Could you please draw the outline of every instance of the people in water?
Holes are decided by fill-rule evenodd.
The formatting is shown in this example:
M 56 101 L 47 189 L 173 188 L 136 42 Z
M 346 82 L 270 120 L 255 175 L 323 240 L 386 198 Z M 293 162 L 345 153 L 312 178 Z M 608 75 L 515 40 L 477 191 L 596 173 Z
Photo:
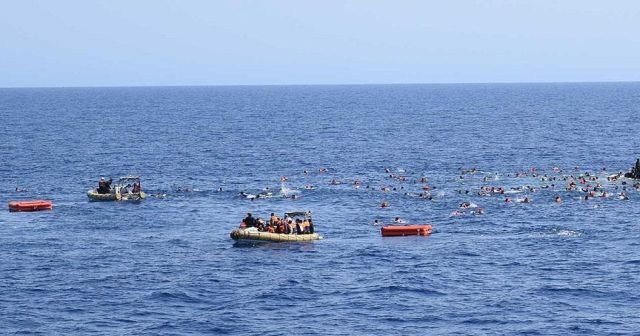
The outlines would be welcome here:
M 108 194 L 112 191 L 111 190 L 112 179 L 107 180 L 103 177 L 101 177 L 98 183 L 98 187 L 97 190 L 98 194 Z

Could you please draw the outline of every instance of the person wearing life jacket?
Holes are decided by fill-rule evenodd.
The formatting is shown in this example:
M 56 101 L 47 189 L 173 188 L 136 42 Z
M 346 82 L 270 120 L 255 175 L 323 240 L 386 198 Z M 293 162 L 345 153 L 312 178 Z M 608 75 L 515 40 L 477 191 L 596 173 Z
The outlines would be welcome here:
M 282 234 L 286 232 L 286 221 L 283 219 L 281 219 L 278 224 L 276 228 L 276 233 L 278 233 Z
M 270 223 L 272 224 L 269 224 L 267 228 L 267 232 L 271 233 L 275 233 L 276 231 L 276 225 L 274 223 Z

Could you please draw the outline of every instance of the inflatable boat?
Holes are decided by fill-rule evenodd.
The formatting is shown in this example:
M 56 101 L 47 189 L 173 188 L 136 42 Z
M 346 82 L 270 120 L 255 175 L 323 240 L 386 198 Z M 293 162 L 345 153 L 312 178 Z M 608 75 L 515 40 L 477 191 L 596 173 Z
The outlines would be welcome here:
M 314 228 L 311 216 L 311 211 L 295 211 L 285 213 L 283 219 L 279 219 L 273 212 L 269 225 L 264 226 L 265 223 L 260 219 L 254 220 L 250 215 L 242 221 L 239 228 L 235 229 L 230 233 L 230 237 L 237 242 L 299 242 L 319 240 L 323 237 L 314 232 Z M 278 227 L 277 226 L 281 226 L 281 230 L 269 233 Z M 295 223 L 299 225 L 300 230 L 296 230 Z M 289 229 L 285 230 L 286 225 Z
M 44 200 L 27 200 L 25 201 L 13 201 L 9 202 L 9 210 L 12 212 L 27 212 L 47 210 L 51 210 L 53 206 L 52 201 Z
M 264 232 L 259 231 L 254 228 L 247 228 L 245 229 L 235 229 L 230 233 L 230 237 L 236 241 L 259 242 L 299 242 L 319 240 L 323 238 L 316 233 L 310 234 L 288 234 Z
M 383 226 L 381 229 L 381 233 L 383 237 L 396 236 L 415 236 L 413 235 L 422 236 L 426 236 L 432 234 L 432 226 L 428 224 L 416 224 L 412 225 L 395 225 Z
M 87 191 L 87 196 L 92 201 L 138 201 L 144 199 L 147 195 L 139 188 L 134 192 L 136 184 L 140 188 L 140 178 L 137 176 L 124 176 L 119 179 L 113 187 L 108 186 L 108 193 L 99 193 L 97 188 L 91 189 Z

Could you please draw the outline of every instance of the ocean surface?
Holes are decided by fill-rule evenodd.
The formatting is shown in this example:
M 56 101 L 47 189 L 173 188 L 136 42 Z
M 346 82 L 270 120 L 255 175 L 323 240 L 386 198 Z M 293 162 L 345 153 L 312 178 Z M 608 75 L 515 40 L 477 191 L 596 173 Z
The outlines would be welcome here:
M 0 89 L 0 223 L 0 334 L 103 335 L 592 335 L 640 334 L 640 193 L 630 180 L 607 181 L 606 176 L 628 171 L 640 154 L 640 83 L 577 84 L 394 85 Z M 309 243 L 236 244 L 228 235 L 248 212 L 261 217 L 295 210 L 310 210 L 322 240 Z M 117 177 L 130 174 L 140 175 L 148 198 L 141 202 L 89 202 L 86 193 L 102 177 Z M 429 237 L 381 237 L 379 222 L 390 224 L 398 217 L 409 223 L 432 223 L 435 232 Z M 9 213 L 7 202 L 22 199 L 50 199 L 55 203 L 52 212 Z M 272 192 L 271 198 L 246 199 L 240 193 Z M 478 194 L 483 186 L 503 187 L 507 193 Z M 571 180 L 578 181 L 578 191 L 565 190 Z M 597 191 L 585 201 L 582 187 Z

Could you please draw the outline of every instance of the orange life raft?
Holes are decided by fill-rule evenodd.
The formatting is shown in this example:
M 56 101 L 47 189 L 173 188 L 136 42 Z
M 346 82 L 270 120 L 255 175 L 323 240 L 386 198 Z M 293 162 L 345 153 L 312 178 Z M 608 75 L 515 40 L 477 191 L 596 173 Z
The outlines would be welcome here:
M 9 210 L 13 212 L 25 212 L 47 210 L 51 210 L 53 205 L 52 201 L 44 200 L 30 200 L 26 201 L 9 201 Z
M 396 225 L 384 226 L 381 228 L 381 232 L 382 236 L 409 236 L 413 235 L 426 236 L 432 234 L 432 226 L 428 224 L 418 224 L 414 225 Z

